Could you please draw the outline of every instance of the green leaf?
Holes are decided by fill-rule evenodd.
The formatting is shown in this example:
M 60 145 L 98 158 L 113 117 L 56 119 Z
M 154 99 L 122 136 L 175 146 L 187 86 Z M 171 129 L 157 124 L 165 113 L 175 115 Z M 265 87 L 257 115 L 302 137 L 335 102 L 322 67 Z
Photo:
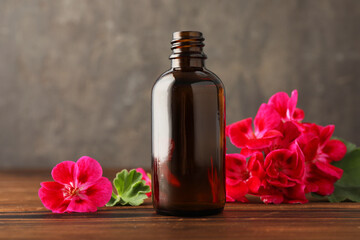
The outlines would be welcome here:
M 332 195 L 329 196 L 328 199 L 331 202 L 341 202 L 347 200 L 353 201 L 356 202 L 360 202 L 360 187 L 347 187 L 335 186 L 335 189 Z
M 105 206 L 125 205 L 129 205 L 136 206 L 143 204 L 144 199 L 148 198 L 146 194 L 150 192 L 150 187 L 146 185 L 144 180 L 142 180 L 142 174 L 138 172 L 134 169 L 129 172 L 125 169 L 120 172 L 116 174 L 116 178 L 112 181 L 117 191 L 117 195 L 113 192 L 110 201 Z
M 343 169 L 343 175 L 340 180 L 339 180 L 334 184 L 335 190 L 327 199 L 331 202 L 339 202 L 349 200 L 349 201 L 360 202 L 360 148 L 357 148 L 355 144 L 352 143 L 339 138 L 334 138 L 341 141 L 345 144 L 347 148 L 347 152 L 344 158 L 338 162 L 334 162 L 331 164 L 337 167 Z
M 337 180 L 336 185 L 344 187 L 360 187 L 360 148 L 358 148 L 346 154 L 344 158 L 340 161 L 331 163 L 335 166 L 344 170 L 342 178 L 338 181 Z

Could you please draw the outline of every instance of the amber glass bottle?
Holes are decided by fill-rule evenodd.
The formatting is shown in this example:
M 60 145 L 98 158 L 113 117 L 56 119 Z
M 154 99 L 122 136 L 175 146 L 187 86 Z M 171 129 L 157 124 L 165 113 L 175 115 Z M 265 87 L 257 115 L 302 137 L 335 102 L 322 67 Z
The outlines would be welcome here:
M 182 31 L 173 33 L 171 63 L 171 69 L 160 76 L 154 85 L 152 91 L 152 191 L 153 205 L 157 213 L 171 215 L 205 215 L 214 214 L 222 211 L 225 203 L 225 171 L 224 167 L 225 153 L 225 94 L 222 82 L 216 75 L 205 68 L 204 61 L 207 57 L 202 51 L 204 39 L 201 32 L 191 31 Z

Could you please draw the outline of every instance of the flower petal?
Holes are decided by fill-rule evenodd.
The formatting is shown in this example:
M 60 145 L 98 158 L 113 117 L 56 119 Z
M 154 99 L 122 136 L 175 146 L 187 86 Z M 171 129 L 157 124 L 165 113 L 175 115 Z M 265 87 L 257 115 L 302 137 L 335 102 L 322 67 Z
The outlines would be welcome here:
M 240 154 L 246 157 L 250 157 L 253 153 L 258 152 L 258 150 L 250 149 L 249 149 L 245 147 L 244 147 L 242 148 L 241 149 Z
M 143 168 L 137 168 L 136 171 L 142 174 L 142 180 L 144 180 L 146 185 L 148 185 L 151 189 L 151 179 Z M 145 194 L 149 197 L 151 197 L 151 194 L 153 193 L 150 192 Z
M 312 133 L 308 133 L 300 136 L 297 140 L 297 142 L 301 149 L 305 157 L 305 161 L 308 162 L 312 162 L 317 154 L 317 153 L 319 145 L 319 138 L 313 134 Z
M 272 141 L 269 139 L 249 139 L 246 144 L 246 147 L 253 150 L 261 150 L 268 147 L 272 145 Z
M 305 185 L 301 184 L 298 184 L 293 187 L 289 188 L 288 188 L 284 190 L 285 194 L 285 201 L 283 202 L 290 203 L 306 203 L 309 201 L 306 199 L 305 192 Z
M 248 142 L 249 139 L 248 138 L 244 133 L 240 132 L 238 132 L 238 133 L 230 135 L 229 134 L 229 138 L 232 144 L 234 144 L 236 147 L 241 148 L 245 147 L 247 142 Z
M 57 191 L 59 191 L 63 189 L 64 187 L 64 185 L 57 182 L 41 182 L 40 185 L 48 190 Z
M 231 197 L 233 199 L 237 201 L 243 202 L 241 201 L 245 200 L 243 199 L 248 192 L 248 188 L 246 183 L 244 182 L 238 182 L 240 183 L 236 185 L 232 185 L 226 184 L 226 195 Z
M 97 207 L 101 207 L 105 205 L 110 200 L 112 193 L 112 185 L 110 181 L 105 177 L 101 177 L 95 184 L 86 189 L 85 193 L 89 200 L 90 201 Z
M 226 176 L 226 184 L 229 185 L 236 185 L 240 183 L 241 182 L 243 182 L 243 180 L 238 178 L 239 179 L 233 178 Z
M 241 121 L 231 124 L 228 128 L 228 132 L 230 140 L 235 146 L 240 148 L 245 147 L 246 143 L 247 142 L 249 137 L 252 133 L 252 118 L 248 118 Z
M 277 178 L 268 178 L 266 179 L 267 183 L 271 185 L 276 187 L 283 188 L 292 187 L 296 185 L 296 182 L 292 181 L 289 181 L 289 178 L 283 174 L 281 172 Z
M 256 176 L 251 176 L 247 181 L 248 188 L 251 193 L 257 193 L 261 185 L 261 183 L 260 179 Z
M 270 161 L 266 169 L 266 172 L 269 177 L 274 178 L 278 178 L 279 174 L 279 172 L 276 168 L 274 163 L 272 162 L 274 161 Z
M 246 157 L 240 154 L 226 154 L 226 176 L 229 180 L 229 178 L 239 180 L 244 180 L 243 177 L 244 176 L 247 174 L 246 163 Z
M 41 201 L 46 208 L 53 211 L 55 213 L 63 213 L 66 209 L 70 201 L 66 201 L 64 197 L 63 191 L 59 189 L 59 185 L 55 184 L 52 184 L 48 182 L 44 182 L 40 184 L 44 186 L 39 189 L 39 190 L 38 194 Z
M 314 164 L 321 172 L 337 179 L 340 179 L 342 177 L 343 171 L 343 170 L 332 165 L 326 162 L 324 162 L 316 161 Z
M 291 98 L 290 96 L 288 103 L 287 104 L 287 112 L 286 112 L 288 120 L 292 120 L 293 118 L 293 117 L 296 107 L 298 99 L 298 94 L 297 90 L 293 90 L 291 94 Z
M 235 202 L 236 200 L 230 196 L 228 195 L 226 195 L 226 202 Z
M 228 137 L 229 137 L 229 129 L 231 125 L 227 125 L 225 128 L 225 136 Z
M 287 149 L 279 149 L 271 152 L 266 156 L 264 164 L 265 168 L 267 169 L 270 164 L 274 162 L 280 163 L 284 162 L 291 157 L 293 153 L 289 150 Z
M 296 108 L 293 114 L 293 120 L 300 121 L 304 119 L 305 115 L 303 110 L 298 108 Z
M 301 133 L 297 125 L 293 122 L 286 122 L 280 126 L 283 128 L 281 128 L 283 137 L 280 142 L 280 143 L 283 148 L 287 148 L 290 144 L 292 142 L 297 139 L 300 135 Z
M 306 185 L 305 191 L 306 193 L 313 192 L 317 192 L 319 190 L 319 186 L 313 182 L 307 182 Z
M 270 130 L 266 132 L 265 133 L 262 138 L 265 139 L 271 139 L 279 137 L 282 137 L 283 135 L 280 131 L 276 130 Z
M 273 130 L 278 127 L 281 121 L 280 115 L 276 111 L 274 108 L 267 104 L 262 104 L 260 107 L 254 120 L 254 127 L 255 125 L 254 132 L 256 137 L 258 138 L 262 138 L 267 131 L 272 130 Z
M 66 212 L 96 212 L 97 210 L 97 208 L 95 204 L 86 197 L 75 197 L 73 198 L 72 198 L 66 210 Z
M 69 183 L 74 181 L 74 172 L 75 162 L 69 161 L 65 161 L 56 165 L 52 170 L 51 174 L 54 180 L 57 182 L 64 184 L 69 184 Z
M 268 102 L 269 105 L 274 107 L 279 114 L 280 114 L 283 119 L 284 117 L 285 119 L 287 110 L 289 98 L 288 94 L 284 92 L 278 92 L 271 97 Z
M 252 176 L 256 176 L 260 179 L 263 179 L 265 176 L 265 172 L 263 168 L 263 164 L 264 160 L 263 154 L 260 152 L 255 152 L 250 158 L 248 162 L 248 169 L 251 173 Z
M 75 173 L 78 183 L 90 185 L 92 183 L 94 183 L 102 176 L 103 172 L 101 166 L 96 160 L 86 156 L 82 156 L 76 163 L 75 168 Z
M 346 145 L 341 141 L 339 140 L 335 140 L 335 139 L 327 142 L 323 149 L 323 152 L 328 155 L 330 161 L 340 161 L 345 155 L 347 151 Z
M 324 127 L 318 126 L 320 129 L 320 141 L 321 145 L 325 144 L 330 138 L 332 135 L 334 131 L 335 127 L 334 125 L 329 125 Z
M 146 183 L 146 185 L 151 186 L 151 180 L 144 169 L 142 168 L 137 168 L 136 171 L 142 174 L 142 178 Z
M 316 193 L 324 196 L 332 194 L 334 190 L 335 189 L 334 184 L 336 180 L 332 180 L 323 178 L 321 179 L 319 179 L 315 180 L 313 184 L 315 184 L 319 187 L 318 188 L 316 192 Z
M 296 154 L 292 157 L 295 157 L 296 161 L 296 165 L 293 165 L 293 171 L 291 176 L 292 180 L 299 182 L 298 181 L 304 182 L 303 181 L 305 170 L 305 157 L 301 149 L 297 143 L 296 143 L 292 145 L 291 148 L 295 153 Z

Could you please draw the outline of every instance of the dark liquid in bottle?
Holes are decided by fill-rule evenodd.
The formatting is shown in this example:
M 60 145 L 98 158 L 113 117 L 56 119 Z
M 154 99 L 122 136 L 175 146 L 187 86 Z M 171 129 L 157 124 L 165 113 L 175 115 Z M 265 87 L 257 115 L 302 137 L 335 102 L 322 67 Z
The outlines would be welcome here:
M 152 154 L 153 178 L 152 182 L 153 202 L 154 207 L 158 213 L 174 215 L 204 215 L 217 213 L 222 211 L 225 203 L 224 161 L 225 155 L 225 102 L 224 89 L 220 80 L 212 73 L 203 69 L 199 71 L 170 71 L 164 74 L 154 86 L 152 96 L 153 121 L 152 138 Z

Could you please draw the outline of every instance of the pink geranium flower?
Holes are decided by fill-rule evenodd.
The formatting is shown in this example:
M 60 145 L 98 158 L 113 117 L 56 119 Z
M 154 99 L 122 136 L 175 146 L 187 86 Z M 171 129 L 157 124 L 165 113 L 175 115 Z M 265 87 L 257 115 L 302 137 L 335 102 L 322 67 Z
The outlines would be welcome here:
M 265 173 L 262 167 L 263 155 L 259 152 L 255 152 L 252 156 L 247 163 L 244 155 L 238 154 L 226 154 L 226 198 L 228 202 L 247 202 L 245 195 L 249 193 L 256 194 L 261 184 L 261 179 L 264 177 Z
M 254 152 L 252 151 L 247 151 L 247 149 L 252 150 L 261 150 L 270 146 L 271 146 L 273 139 L 282 136 L 281 132 L 277 130 L 281 122 L 279 114 L 271 107 L 266 104 L 262 104 L 259 109 L 257 114 L 254 120 L 254 130 L 252 127 L 252 119 L 250 118 L 245 119 L 227 126 L 227 133 L 229 137 L 231 142 L 237 147 L 242 148 L 242 155 L 248 155 Z M 243 154 L 246 150 L 249 154 Z
M 268 104 L 270 106 L 274 108 L 280 115 L 283 122 L 290 121 L 300 121 L 304 119 L 304 111 L 298 108 L 296 108 L 298 98 L 298 94 L 297 90 L 293 90 L 290 98 L 287 93 L 283 92 L 280 92 L 275 94 L 269 99 Z
M 286 203 L 306 203 L 307 201 L 305 196 L 304 174 L 304 164 L 305 166 L 304 156 L 297 144 L 293 144 L 289 149 L 280 149 L 272 151 L 265 157 L 264 168 L 266 172 L 266 176 L 260 189 L 258 194 L 264 203 L 271 203 L 278 204 L 283 202 Z
M 291 150 L 285 149 L 281 149 L 275 150 L 271 152 L 267 155 L 265 159 L 264 166 L 267 176 L 267 182 L 272 185 L 278 187 L 291 187 L 296 185 L 297 183 L 300 184 L 303 182 L 304 174 L 304 169 L 305 161 L 304 156 L 300 149 L 297 145 L 293 145 Z
M 38 193 L 41 200 L 45 207 L 51 210 L 55 213 L 72 212 L 95 212 L 97 208 L 105 205 L 110 200 L 112 192 L 112 186 L 110 181 L 106 178 L 102 176 L 103 172 L 101 166 L 96 160 L 86 156 L 82 156 L 77 162 L 67 161 L 60 163 L 54 167 L 51 174 L 55 182 L 42 182 Z
M 151 175 L 147 173 L 146 172 L 143 168 L 137 168 L 136 171 L 142 174 L 142 180 L 144 180 L 146 185 L 148 185 L 150 188 L 151 190 Z M 151 197 L 151 192 L 145 194 L 149 197 Z
M 304 130 L 303 134 L 297 140 L 305 156 L 306 166 L 305 174 L 306 192 L 315 192 L 322 195 L 330 195 L 334 190 L 334 183 L 342 177 L 343 170 L 332 165 L 331 164 L 332 161 L 339 161 L 346 155 L 346 147 L 344 143 L 338 140 L 330 139 L 334 130 L 334 126 L 330 125 L 323 127 L 316 124 L 303 124 Z

